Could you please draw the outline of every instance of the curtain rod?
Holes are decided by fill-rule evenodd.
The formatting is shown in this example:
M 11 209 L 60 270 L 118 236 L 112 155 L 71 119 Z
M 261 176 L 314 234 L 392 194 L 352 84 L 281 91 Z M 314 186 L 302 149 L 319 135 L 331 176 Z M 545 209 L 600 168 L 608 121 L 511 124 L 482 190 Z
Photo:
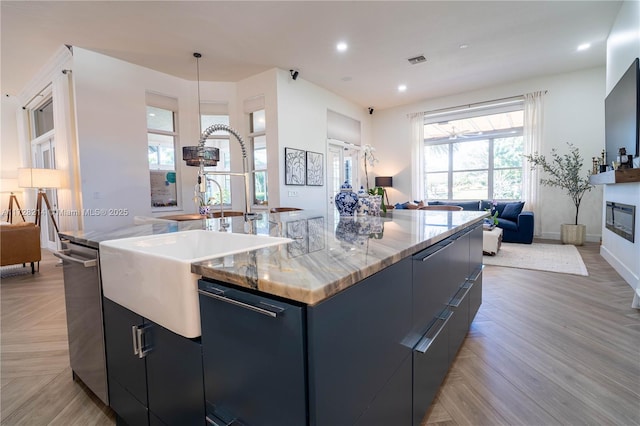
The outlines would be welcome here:
M 421 113 L 425 115 L 435 115 L 447 112 L 448 113 L 460 110 L 468 109 L 484 105 L 489 105 L 496 102 L 513 101 L 523 99 L 525 95 L 517 95 L 514 96 L 499 98 L 493 100 L 474 103 L 466 104 L 434 110 L 418 112 L 418 114 Z M 544 94 L 545 94 L 549 91 L 543 90 Z M 412 114 L 407 115 L 411 116 Z
M 39 96 L 42 96 L 42 93 L 52 86 L 52 82 L 50 82 L 31 98 L 22 106 L 23 111 L 24 110 L 26 110 L 29 105 Z

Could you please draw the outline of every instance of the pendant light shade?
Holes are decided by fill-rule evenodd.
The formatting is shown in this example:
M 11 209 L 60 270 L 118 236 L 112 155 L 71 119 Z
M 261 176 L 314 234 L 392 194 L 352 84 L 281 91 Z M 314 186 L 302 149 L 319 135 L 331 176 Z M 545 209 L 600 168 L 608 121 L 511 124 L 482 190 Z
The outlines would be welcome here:
M 186 146 L 182 148 L 183 161 L 186 161 L 186 166 L 194 166 L 198 167 L 200 164 L 200 158 L 198 154 L 198 146 Z M 214 147 L 204 147 L 203 156 L 202 158 L 204 167 L 209 167 L 216 166 L 219 159 L 219 149 Z

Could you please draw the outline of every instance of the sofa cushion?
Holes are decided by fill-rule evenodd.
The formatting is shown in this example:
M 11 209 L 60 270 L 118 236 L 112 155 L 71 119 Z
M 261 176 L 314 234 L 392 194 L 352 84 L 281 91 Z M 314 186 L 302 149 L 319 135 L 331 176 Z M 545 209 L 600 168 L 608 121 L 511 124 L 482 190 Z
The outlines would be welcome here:
M 518 228 L 517 223 L 511 220 L 498 217 L 498 222 L 497 226 L 505 230 L 508 230 L 516 232 L 518 231 Z
M 463 210 L 467 210 L 478 211 L 479 209 L 479 202 L 477 201 L 460 202 L 452 201 L 431 201 L 427 203 L 430 205 L 448 205 L 459 206 L 463 208 Z
M 519 216 L 522 211 L 524 206 L 524 202 L 513 202 L 511 203 L 506 203 L 502 211 L 499 215 L 499 217 L 505 219 L 517 222 Z

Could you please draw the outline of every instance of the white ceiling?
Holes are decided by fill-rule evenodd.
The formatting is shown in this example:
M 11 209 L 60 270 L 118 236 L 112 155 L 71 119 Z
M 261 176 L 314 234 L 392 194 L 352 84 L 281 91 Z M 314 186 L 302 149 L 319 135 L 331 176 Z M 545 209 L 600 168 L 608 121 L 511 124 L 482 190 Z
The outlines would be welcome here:
M 81 47 L 190 80 L 196 80 L 194 52 L 202 53 L 200 64 L 201 80 L 235 82 L 274 67 L 300 70 L 300 78 L 314 83 L 366 107 L 381 109 L 522 79 L 604 65 L 606 39 L 621 5 L 619 1 L 347 1 L 232 1 L 13 1 L 1 0 L 1 82 L 3 94 L 18 95 L 43 64 L 64 44 Z M 427 62 L 410 66 L 406 59 L 421 54 L 427 56 Z M 350 45 L 346 53 L 338 53 L 334 47 L 341 39 Z M 591 49 L 577 53 L 577 45 L 590 41 Z M 398 93 L 397 86 L 402 83 L 408 86 L 407 92 Z

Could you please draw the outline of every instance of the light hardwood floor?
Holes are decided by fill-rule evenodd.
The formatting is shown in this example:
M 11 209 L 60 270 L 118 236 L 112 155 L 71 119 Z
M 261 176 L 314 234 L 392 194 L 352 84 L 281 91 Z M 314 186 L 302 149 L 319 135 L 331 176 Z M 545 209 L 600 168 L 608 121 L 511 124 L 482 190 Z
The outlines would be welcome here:
M 633 291 L 599 255 L 599 245 L 591 243 L 579 248 L 589 272 L 589 277 L 489 266 L 485 267 L 483 303 L 468 335 L 430 411 L 422 423 L 426 425 L 640 425 L 640 311 L 630 308 Z M 115 423 L 113 413 L 80 384 L 72 381 L 68 360 L 62 271 L 54 257 L 45 251 L 39 274 L 3 279 L 0 285 L 1 310 L 0 423 L 6 425 L 111 425 Z

